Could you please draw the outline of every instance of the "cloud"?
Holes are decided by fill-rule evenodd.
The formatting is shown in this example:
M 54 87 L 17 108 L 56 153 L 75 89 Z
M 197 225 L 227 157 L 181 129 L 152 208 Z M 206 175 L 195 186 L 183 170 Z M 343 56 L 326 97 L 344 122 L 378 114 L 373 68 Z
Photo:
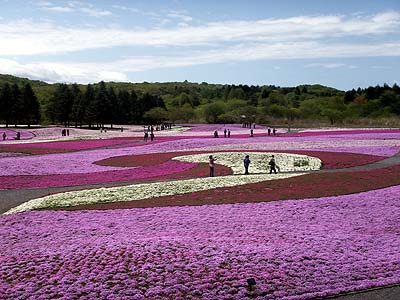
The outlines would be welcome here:
M 290 18 L 247 21 L 214 22 L 196 26 L 184 22 L 185 12 L 169 12 L 178 15 L 173 17 L 179 25 L 174 28 L 133 30 L 126 28 L 83 26 L 79 27 L 59 26 L 51 22 L 34 22 L 30 20 L 8 21 L 0 20 L 0 72 L 52 82 L 62 81 L 88 83 L 102 80 L 127 81 L 129 73 L 166 68 L 178 68 L 198 65 L 262 60 L 335 58 L 332 63 L 315 63 L 304 66 L 310 68 L 357 68 L 357 66 L 336 62 L 345 57 L 400 56 L 400 38 L 398 34 L 400 27 L 400 12 L 389 12 L 368 16 L 302 16 Z M 74 53 L 85 50 L 106 49 L 112 49 L 114 56 L 107 56 L 110 61 L 71 61 L 71 57 L 64 56 L 68 61 L 57 60 L 54 55 L 49 61 L 45 58 L 50 55 Z M 156 55 L 121 57 L 117 47 L 130 47 L 135 54 L 135 47 L 142 47 L 150 53 L 153 48 L 165 50 Z M 100 16 L 107 14 L 89 4 L 83 4 L 77 1 L 69 1 L 66 6 L 76 11 L 84 8 L 91 9 L 93 14 Z M 30 63 L 21 63 L 19 56 L 32 56 L 39 55 Z M 58 7 L 47 1 L 40 7 L 51 8 Z M 118 9 L 128 9 L 139 14 L 135 9 L 122 6 Z
M 386 47 L 381 45 L 357 44 L 351 46 L 344 44 L 327 45 L 315 42 L 299 42 L 287 44 L 257 44 L 250 47 L 246 44 L 216 50 L 202 51 L 182 52 L 181 55 L 157 56 L 137 56 L 119 59 L 109 62 L 97 62 L 93 63 L 83 62 L 50 62 L 42 61 L 26 64 L 22 64 L 10 59 L 0 59 L 0 73 L 4 73 L 33 78 L 51 82 L 78 82 L 85 83 L 103 80 L 112 81 L 128 81 L 128 73 L 158 69 L 169 68 L 179 68 L 200 65 L 233 62 L 241 62 L 259 60 L 292 59 L 305 58 L 310 59 L 336 57 L 383 56 L 400 56 L 400 42 L 391 44 Z M 352 68 L 352 65 L 337 63 L 326 64 L 316 63 L 307 66 L 310 67 L 340 68 L 341 67 Z
M 127 11 L 133 13 L 142 15 L 147 16 L 158 18 L 160 17 L 160 15 L 154 12 L 147 11 L 136 9 L 138 8 L 133 8 L 125 6 L 119 5 L 112 5 L 112 8 L 120 10 Z
M 355 69 L 359 67 L 352 65 L 341 63 L 312 63 L 304 66 L 306 68 L 326 68 L 330 69 L 343 68 Z M 369 56 L 371 55 L 366 55 Z
M 0 74 L 9 74 L 17 76 L 26 77 L 33 79 L 45 81 L 50 83 L 59 82 L 78 82 L 83 83 L 98 82 L 102 80 L 109 81 L 128 81 L 127 76 L 123 73 L 117 71 L 107 70 L 95 64 L 89 64 L 81 63 L 83 64 L 60 63 L 36 62 L 27 64 L 22 64 L 12 60 L 0 58 Z
M 66 6 L 59 6 L 55 5 L 51 2 L 45 1 L 41 1 L 37 3 L 36 2 L 36 6 L 41 7 L 39 8 L 46 11 L 62 13 L 80 12 L 93 17 L 100 17 L 112 15 L 112 12 L 95 8 L 93 4 L 76 1 L 72 1 L 66 2 Z
M 112 15 L 112 12 L 105 10 L 100 10 L 90 7 L 83 7 L 78 10 L 86 14 L 93 17 L 99 17 L 108 16 Z
M 181 20 L 181 21 L 186 23 L 192 21 L 193 19 L 193 18 L 185 13 L 185 12 L 172 11 L 168 13 L 167 16 L 171 18 L 176 18 Z
M 343 37 L 362 37 L 369 38 L 374 35 L 378 35 L 396 32 L 400 29 L 400 12 L 390 12 L 362 18 L 348 18 L 336 16 L 322 16 L 300 17 L 281 19 L 272 19 L 253 21 L 237 21 L 209 23 L 201 26 L 181 26 L 171 29 L 165 29 L 135 30 L 122 28 L 104 27 L 63 27 L 48 23 L 37 23 L 27 20 L 0 23 L 0 55 L 26 55 L 63 53 L 90 49 L 107 48 L 122 46 L 172 46 L 187 47 L 203 45 L 215 45 L 222 46 L 227 43 L 270 43 L 274 44 L 303 41 L 311 41 L 329 38 L 330 40 L 339 39 Z M 105 12 L 99 12 L 98 16 L 108 14 Z
M 71 7 L 65 6 L 66 7 L 56 6 L 45 6 L 41 9 L 48 11 L 55 12 L 70 12 L 74 11 Z

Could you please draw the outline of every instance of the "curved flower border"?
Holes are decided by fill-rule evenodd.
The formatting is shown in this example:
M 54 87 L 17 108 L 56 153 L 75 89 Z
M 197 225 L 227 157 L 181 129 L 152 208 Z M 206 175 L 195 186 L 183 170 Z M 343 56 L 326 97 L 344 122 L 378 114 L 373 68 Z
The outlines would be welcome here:
M 93 189 L 80 191 L 66 192 L 48 196 L 31 200 L 9 210 L 4 214 L 9 214 L 31 210 L 56 208 L 81 205 L 126 201 L 133 201 L 160 197 L 165 196 L 184 194 L 224 187 L 230 187 L 240 185 L 244 185 L 263 181 L 280 179 L 303 175 L 304 173 L 282 173 L 280 174 L 274 174 L 246 175 L 200 178 L 194 179 L 138 184 L 119 187 Z

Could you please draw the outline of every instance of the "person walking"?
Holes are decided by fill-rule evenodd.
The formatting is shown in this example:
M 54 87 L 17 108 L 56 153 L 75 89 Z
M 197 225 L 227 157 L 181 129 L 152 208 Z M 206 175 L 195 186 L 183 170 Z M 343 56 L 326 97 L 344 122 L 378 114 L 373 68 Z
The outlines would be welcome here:
M 148 132 L 145 132 L 144 135 L 144 141 L 147 142 L 148 138 Z
M 273 174 L 272 173 L 273 170 L 275 174 L 277 174 L 276 167 L 276 162 L 273 154 L 272 157 L 270 161 L 269 162 L 270 170 L 269 174 Z
M 268 136 L 272 135 L 271 134 L 271 128 L 268 128 L 267 132 L 268 130 Z
M 210 177 L 214 177 L 215 164 L 215 160 L 216 160 L 211 154 L 209 157 L 210 176 Z
M 6 140 L 7 135 L 6 134 L 4 131 L 2 137 L 3 137 L 3 141 Z
M 276 136 L 276 128 L 273 128 L 273 135 Z
M 231 134 L 231 132 L 229 128 L 228 130 L 228 138 L 230 138 Z
M 250 132 L 250 137 L 254 137 L 253 133 L 253 129 L 251 129 Z
M 153 141 L 154 139 L 154 134 L 152 131 L 150 134 L 150 140 Z
M 249 158 L 249 155 L 246 155 L 243 161 L 244 163 L 245 173 L 243 174 L 247 175 L 249 174 L 248 169 L 251 162 Z
M 224 132 L 224 138 L 228 137 L 227 136 L 227 129 L 225 127 Z

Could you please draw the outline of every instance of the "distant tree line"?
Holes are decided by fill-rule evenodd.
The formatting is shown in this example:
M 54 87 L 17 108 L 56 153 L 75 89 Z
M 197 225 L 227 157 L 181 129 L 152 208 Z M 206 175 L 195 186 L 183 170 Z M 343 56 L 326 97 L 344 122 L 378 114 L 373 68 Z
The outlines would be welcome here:
M 130 92 L 124 89 L 117 91 L 111 86 L 107 86 L 103 81 L 96 85 L 88 84 L 84 89 L 76 84 L 69 85 L 65 84 L 57 84 L 56 88 L 45 109 L 45 114 L 53 124 L 58 123 L 68 126 L 79 126 L 86 125 L 90 127 L 102 127 L 106 124 L 110 124 L 111 128 L 115 124 L 141 124 L 146 122 L 146 113 L 153 108 L 166 108 L 162 97 L 151 95 L 148 93 L 139 96 L 132 90 Z
M 11 124 L 15 125 L 21 124 L 27 124 L 29 128 L 31 124 L 37 124 L 40 120 L 40 106 L 36 96 L 30 84 L 27 83 L 21 88 L 16 84 L 5 83 L 0 91 L 0 118 L 7 127 Z
M 39 122 L 57 124 L 68 126 L 84 126 L 95 127 L 118 124 L 141 124 L 158 123 L 164 121 L 222 123 L 255 122 L 260 124 L 285 123 L 289 125 L 297 120 L 328 122 L 333 125 L 362 118 L 376 119 L 381 118 L 400 118 L 400 87 L 396 84 L 354 89 L 345 92 L 320 85 L 302 85 L 295 87 L 232 85 L 209 84 L 204 82 L 200 84 L 186 82 L 176 83 L 117 83 L 113 82 L 84 85 L 72 84 L 48 84 L 6 75 L 0 75 L 0 122 L 7 124 L 35 124 Z

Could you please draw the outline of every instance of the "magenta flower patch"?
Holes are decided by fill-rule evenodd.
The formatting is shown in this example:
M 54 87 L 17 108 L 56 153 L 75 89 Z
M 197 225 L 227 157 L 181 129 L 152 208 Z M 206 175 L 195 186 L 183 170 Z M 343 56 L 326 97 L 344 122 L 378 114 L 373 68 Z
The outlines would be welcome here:
M 1 299 L 21 299 L 29 297 L 33 299 L 224 299 L 305 299 L 400 282 L 400 234 L 398 223 L 400 216 L 398 197 L 400 185 L 388 188 L 352 195 L 305 200 L 192 207 L 178 207 L 100 211 L 79 211 L 75 212 L 53 211 L 30 212 L 0 217 L 1 253 Z M 256 283 L 253 292 L 247 289 L 247 278 L 254 278 Z

